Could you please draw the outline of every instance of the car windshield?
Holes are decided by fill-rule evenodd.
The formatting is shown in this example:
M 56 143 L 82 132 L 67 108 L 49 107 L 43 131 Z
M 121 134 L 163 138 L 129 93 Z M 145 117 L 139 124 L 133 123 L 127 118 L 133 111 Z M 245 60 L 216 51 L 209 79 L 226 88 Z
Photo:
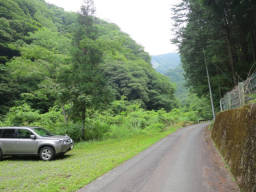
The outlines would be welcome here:
M 34 131 L 39 135 L 43 137 L 53 136 L 53 134 L 52 134 L 48 131 L 42 128 L 33 128 Z

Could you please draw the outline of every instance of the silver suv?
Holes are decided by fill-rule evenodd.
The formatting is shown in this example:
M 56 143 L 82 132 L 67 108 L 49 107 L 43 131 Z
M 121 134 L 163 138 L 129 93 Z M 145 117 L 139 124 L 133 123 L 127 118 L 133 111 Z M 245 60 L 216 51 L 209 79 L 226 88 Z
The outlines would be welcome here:
M 0 127 L 0 161 L 4 155 L 39 155 L 42 160 L 47 161 L 51 160 L 57 155 L 64 155 L 65 153 L 73 148 L 73 142 L 71 138 L 67 136 L 63 136 L 53 135 L 46 130 L 42 128 L 36 127 Z

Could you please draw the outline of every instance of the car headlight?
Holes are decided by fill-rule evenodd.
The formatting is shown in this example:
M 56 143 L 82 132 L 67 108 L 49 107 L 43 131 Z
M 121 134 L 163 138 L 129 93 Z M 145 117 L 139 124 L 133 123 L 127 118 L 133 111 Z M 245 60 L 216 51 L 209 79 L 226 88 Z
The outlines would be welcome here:
M 66 140 L 61 139 L 60 141 L 59 139 L 59 143 L 62 144 L 67 145 L 69 142 Z

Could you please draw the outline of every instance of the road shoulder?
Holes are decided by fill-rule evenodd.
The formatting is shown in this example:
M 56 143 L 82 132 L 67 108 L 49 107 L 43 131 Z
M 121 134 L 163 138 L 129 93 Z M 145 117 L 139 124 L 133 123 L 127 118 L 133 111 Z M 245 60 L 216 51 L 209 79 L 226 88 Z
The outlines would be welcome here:
M 204 180 L 208 181 L 207 186 L 211 186 L 211 190 L 212 189 L 216 190 L 212 192 L 214 192 L 218 191 L 219 192 L 240 192 L 240 190 L 232 175 L 228 169 L 228 168 L 220 154 L 214 145 L 214 143 L 212 139 L 211 138 L 211 131 L 207 128 L 206 128 L 203 134 L 204 134 L 204 139 L 205 145 L 204 150 L 205 150 L 210 154 L 204 157 L 210 167 L 204 167 L 203 173 L 205 178 L 208 178 Z M 214 171 L 209 171 L 211 170 L 216 170 Z

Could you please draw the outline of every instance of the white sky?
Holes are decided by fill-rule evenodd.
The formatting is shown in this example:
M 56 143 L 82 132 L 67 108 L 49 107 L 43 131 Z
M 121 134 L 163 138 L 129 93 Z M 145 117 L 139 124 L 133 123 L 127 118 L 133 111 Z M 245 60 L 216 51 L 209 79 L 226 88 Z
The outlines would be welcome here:
M 177 52 L 177 47 L 171 44 L 170 40 L 172 36 L 171 13 L 170 8 L 171 10 L 172 5 L 177 4 L 180 0 L 94 0 L 95 5 L 96 9 L 96 16 L 105 20 L 109 22 L 113 22 L 119 26 L 123 32 L 128 33 L 136 42 L 144 47 L 146 51 L 150 53 L 150 55 L 155 55 L 167 53 L 172 52 Z M 83 0 L 46 0 L 46 2 L 51 3 L 63 8 L 68 11 L 79 11 Z

